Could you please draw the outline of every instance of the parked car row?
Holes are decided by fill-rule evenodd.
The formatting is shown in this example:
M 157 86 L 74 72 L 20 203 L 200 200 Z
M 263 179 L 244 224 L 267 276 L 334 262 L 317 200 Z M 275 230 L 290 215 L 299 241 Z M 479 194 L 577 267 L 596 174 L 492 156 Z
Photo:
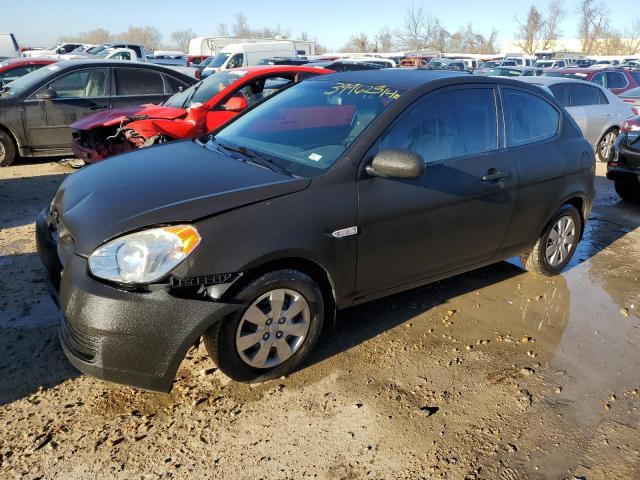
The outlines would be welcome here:
M 91 60 L 58 61 L 29 73 L 4 86 L 0 96 L 0 166 L 10 165 L 17 156 L 36 157 L 71 154 L 71 124 L 91 113 L 126 106 L 160 102 L 196 83 L 195 79 L 168 68 L 146 63 Z

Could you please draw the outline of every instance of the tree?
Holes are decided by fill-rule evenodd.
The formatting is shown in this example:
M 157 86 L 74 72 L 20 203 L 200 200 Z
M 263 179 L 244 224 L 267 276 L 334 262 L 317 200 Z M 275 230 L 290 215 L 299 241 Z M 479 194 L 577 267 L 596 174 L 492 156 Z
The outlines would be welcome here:
M 539 49 L 546 50 L 551 49 L 560 35 L 560 24 L 564 16 L 564 12 L 560 0 L 551 0 L 548 6 L 546 16 L 541 13 L 536 6 L 532 5 L 529 10 L 526 19 L 522 21 L 516 18 L 518 29 L 516 32 L 517 43 L 515 43 L 525 54 L 532 55 Z
M 385 25 L 379 29 L 375 37 L 375 50 L 382 52 L 390 52 L 394 50 L 393 34 L 389 26 Z
M 152 26 L 138 27 L 130 26 L 127 31 L 117 36 L 121 40 L 136 43 L 141 43 L 149 50 L 153 50 L 161 48 L 162 36 L 158 29 Z
M 348 41 L 346 46 L 342 49 L 345 51 L 352 51 L 364 53 L 369 51 L 373 49 L 368 37 L 367 33 L 359 33 L 359 34 L 351 36 Z
M 183 52 L 188 52 L 189 44 L 191 40 L 196 36 L 194 32 L 191 28 L 180 30 L 172 33 L 171 37 L 178 49 Z
M 221 22 L 216 26 L 215 32 L 215 36 L 228 37 L 230 36 L 228 27 L 225 23 Z
M 523 50 L 523 52 L 528 55 L 533 55 L 538 48 L 542 31 L 545 25 L 543 17 L 539 10 L 533 5 L 529 9 L 526 20 L 522 21 L 516 18 L 518 29 L 516 35 L 518 42 L 514 44 Z
M 242 13 L 237 13 L 235 16 L 235 22 L 232 28 L 232 31 L 235 37 L 251 37 L 253 33 L 250 28 L 246 16 Z
M 565 11 L 563 10 L 561 0 L 551 0 L 548 6 L 547 13 L 542 32 L 542 49 L 545 50 L 551 49 L 555 42 L 557 41 L 561 34 L 560 25 L 565 15 Z
M 624 54 L 629 55 L 635 55 L 640 53 L 640 17 L 635 19 L 631 23 L 629 29 L 625 30 L 624 41 L 623 39 L 625 50 Z
M 413 5 L 407 9 L 404 19 L 403 25 L 398 35 L 399 39 L 403 46 L 410 50 L 421 50 L 426 47 L 424 26 L 426 22 L 426 15 L 422 6 L 418 7 Z
M 593 54 L 597 49 L 599 39 L 603 39 L 609 35 L 609 15 L 607 6 L 598 0 L 582 0 L 579 12 L 580 16 L 579 29 L 578 31 L 581 44 L 582 53 L 587 54 Z

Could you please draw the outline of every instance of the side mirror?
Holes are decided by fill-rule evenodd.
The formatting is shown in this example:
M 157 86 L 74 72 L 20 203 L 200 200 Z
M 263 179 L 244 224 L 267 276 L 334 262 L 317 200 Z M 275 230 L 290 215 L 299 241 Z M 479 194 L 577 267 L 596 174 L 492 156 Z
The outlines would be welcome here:
M 224 106 L 224 110 L 229 111 L 238 112 L 243 110 L 247 108 L 248 104 L 247 105 L 247 100 L 243 97 L 238 96 L 234 96 L 229 99 Z
M 57 93 L 54 89 L 50 88 L 41 91 L 36 94 L 36 98 L 40 100 L 51 100 L 56 98 L 57 97 Z
M 414 179 L 420 178 L 425 172 L 426 167 L 424 159 L 420 155 L 408 150 L 398 149 L 391 149 L 382 151 L 375 156 L 371 164 L 366 167 L 366 171 L 369 175 L 378 177 L 387 178 Z

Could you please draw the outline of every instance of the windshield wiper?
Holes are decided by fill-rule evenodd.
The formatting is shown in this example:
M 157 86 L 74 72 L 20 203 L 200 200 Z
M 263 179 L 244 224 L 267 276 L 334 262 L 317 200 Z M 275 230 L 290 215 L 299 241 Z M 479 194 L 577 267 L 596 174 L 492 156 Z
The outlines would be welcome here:
M 291 177 L 291 173 L 270 159 L 262 155 L 255 151 L 250 150 L 243 146 L 238 146 L 221 143 L 215 139 L 215 136 L 210 138 L 220 147 L 228 151 L 240 154 L 252 160 L 254 164 L 268 168 L 274 172 L 283 174 Z

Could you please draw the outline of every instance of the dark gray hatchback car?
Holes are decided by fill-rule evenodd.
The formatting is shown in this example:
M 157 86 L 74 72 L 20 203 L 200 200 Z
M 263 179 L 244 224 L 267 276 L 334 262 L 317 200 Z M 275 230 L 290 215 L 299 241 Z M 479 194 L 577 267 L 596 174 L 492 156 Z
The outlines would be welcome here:
M 592 149 L 566 111 L 541 89 L 508 79 L 419 70 L 380 70 L 335 74 L 305 80 L 238 116 L 233 122 L 203 138 L 167 144 L 122 155 L 84 169 L 68 177 L 37 222 L 37 247 L 48 272 L 48 284 L 61 309 L 61 340 L 66 355 L 79 370 L 101 378 L 153 390 L 169 391 L 177 368 L 189 347 L 203 337 L 208 351 L 221 370 L 238 381 L 264 380 L 284 375 L 300 365 L 314 347 L 323 325 L 331 323 L 337 310 L 519 255 L 527 268 L 541 275 L 555 275 L 569 262 L 584 231 L 594 195 L 595 162 Z

